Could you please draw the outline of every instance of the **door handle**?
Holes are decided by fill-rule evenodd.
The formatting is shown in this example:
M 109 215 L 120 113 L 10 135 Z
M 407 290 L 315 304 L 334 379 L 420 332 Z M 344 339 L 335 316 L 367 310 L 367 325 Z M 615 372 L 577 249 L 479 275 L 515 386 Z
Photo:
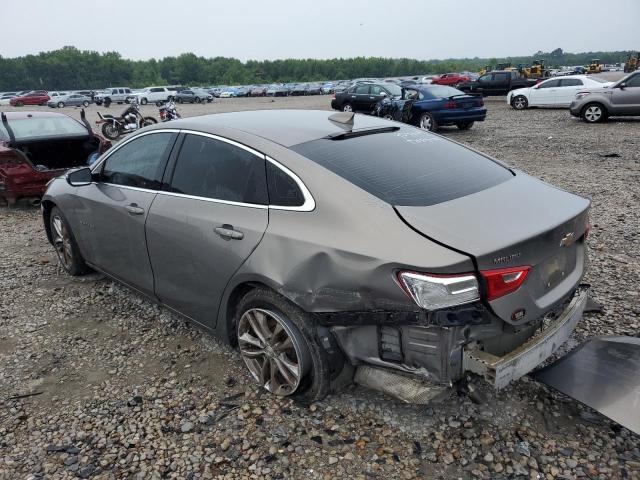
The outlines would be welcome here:
M 144 214 L 145 210 L 137 205 L 138 204 L 132 203 L 134 204 L 127 205 L 125 208 L 130 215 L 140 215 Z
M 214 228 L 214 232 L 223 238 L 227 240 L 240 240 L 244 238 L 244 234 L 240 231 L 234 229 L 232 225 L 225 224 L 221 227 Z

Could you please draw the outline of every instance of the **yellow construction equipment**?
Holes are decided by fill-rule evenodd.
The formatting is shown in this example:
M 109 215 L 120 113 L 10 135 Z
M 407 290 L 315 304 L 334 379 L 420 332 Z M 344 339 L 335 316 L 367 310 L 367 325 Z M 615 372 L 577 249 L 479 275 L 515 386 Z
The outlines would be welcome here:
M 624 72 L 628 72 L 626 73 L 632 72 L 640 68 L 640 52 L 634 52 L 636 53 L 631 53 L 627 61 L 624 66 Z
M 544 60 L 540 59 L 541 60 L 535 60 L 530 67 L 523 67 L 522 70 L 523 75 L 527 78 L 546 78 L 550 76 L 550 71 L 544 66 Z
M 592 60 L 587 70 L 587 73 L 590 74 L 601 73 L 603 68 L 603 64 L 600 64 L 600 59 L 592 59 Z

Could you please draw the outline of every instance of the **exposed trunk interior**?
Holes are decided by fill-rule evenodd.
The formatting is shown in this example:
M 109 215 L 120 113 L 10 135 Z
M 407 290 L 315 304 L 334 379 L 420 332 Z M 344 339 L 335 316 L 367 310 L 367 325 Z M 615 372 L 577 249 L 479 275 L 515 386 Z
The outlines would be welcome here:
M 98 150 L 100 145 L 99 139 L 95 137 L 82 136 L 84 137 L 59 138 L 48 140 L 39 139 L 31 141 L 18 141 L 14 146 L 15 149 L 21 151 L 25 156 L 33 165 L 34 169 L 40 171 L 48 170 L 67 169 L 86 165 L 90 155 Z

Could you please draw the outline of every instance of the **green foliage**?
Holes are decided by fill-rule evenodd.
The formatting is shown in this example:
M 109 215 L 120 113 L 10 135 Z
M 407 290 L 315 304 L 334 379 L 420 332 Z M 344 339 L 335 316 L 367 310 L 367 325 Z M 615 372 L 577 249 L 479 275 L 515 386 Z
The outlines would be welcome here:
M 626 61 L 630 51 L 607 52 L 565 53 L 560 47 L 549 53 L 539 52 L 531 56 L 500 58 L 472 58 L 433 60 L 399 59 L 372 57 L 340 58 L 321 60 L 316 59 L 250 60 L 244 63 L 237 59 L 224 57 L 206 58 L 187 53 L 176 57 L 138 61 L 123 59 L 118 52 L 99 53 L 94 51 L 81 51 L 69 45 L 58 50 L 15 58 L 0 58 L 0 91 L 45 88 L 54 90 L 75 89 L 97 89 L 109 86 L 124 86 L 139 87 L 168 84 L 197 85 L 234 85 L 260 83 L 347 79 L 363 77 L 388 77 L 431 74 L 465 70 L 476 71 L 486 65 L 509 62 L 513 65 L 528 64 L 537 59 L 544 59 L 548 67 L 564 65 L 586 65 L 594 58 L 598 58 L 604 63 L 618 63 Z

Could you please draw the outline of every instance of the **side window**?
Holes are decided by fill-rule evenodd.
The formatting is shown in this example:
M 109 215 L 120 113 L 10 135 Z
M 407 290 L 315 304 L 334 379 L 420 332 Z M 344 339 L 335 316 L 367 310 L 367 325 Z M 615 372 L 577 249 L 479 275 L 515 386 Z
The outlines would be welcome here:
M 113 89 L 111 93 L 113 94 L 117 94 L 118 93 L 117 89 Z
M 292 178 L 282 170 L 270 162 L 267 162 L 267 175 L 269 198 L 269 204 L 273 206 L 296 207 L 302 206 L 305 200 L 303 195 L 294 179 Z
M 582 86 L 583 84 L 582 80 L 578 79 L 561 79 L 560 81 L 560 85 L 561 87 L 574 86 Z
M 347 93 L 355 93 L 355 88 L 357 87 L 350 87 L 347 91 Z
M 626 86 L 629 87 L 640 87 L 640 74 L 637 74 L 627 80 L 626 82 Z
M 164 89 L 162 88 L 158 88 L 158 87 L 156 88 L 151 88 L 150 91 L 151 92 L 155 93 L 164 91 Z
M 492 75 L 490 74 L 488 75 L 484 75 L 480 77 L 479 76 L 478 82 L 482 83 L 486 83 L 491 82 L 492 78 Z
M 234 145 L 218 140 L 198 135 L 187 135 L 177 160 L 171 183 L 171 191 L 184 194 L 213 199 L 264 205 L 268 204 L 265 164 L 265 159 Z
M 363 84 L 365 85 L 358 85 L 356 88 L 355 93 L 358 94 L 368 94 L 369 92 L 369 85 L 367 84 Z
M 555 80 L 550 80 L 543 83 L 539 85 L 540 90 L 541 89 L 546 88 L 554 88 L 559 86 L 560 80 L 558 79 L 553 79 Z
M 129 88 L 125 88 L 127 89 L 124 89 L 124 92 L 128 94 L 132 92 L 131 91 Z
M 100 177 L 101 181 L 114 184 L 156 190 L 160 189 L 164 166 L 164 161 L 173 143 L 175 136 L 171 133 L 158 133 L 145 135 L 131 141 L 117 150 L 105 160 Z
M 509 79 L 509 74 L 507 73 L 496 73 L 494 77 L 494 80 L 497 82 L 507 82 Z
M 371 85 L 370 90 L 370 94 L 373 95 L 380 95 L 383 90 L 381 86 L 377 85 Z

